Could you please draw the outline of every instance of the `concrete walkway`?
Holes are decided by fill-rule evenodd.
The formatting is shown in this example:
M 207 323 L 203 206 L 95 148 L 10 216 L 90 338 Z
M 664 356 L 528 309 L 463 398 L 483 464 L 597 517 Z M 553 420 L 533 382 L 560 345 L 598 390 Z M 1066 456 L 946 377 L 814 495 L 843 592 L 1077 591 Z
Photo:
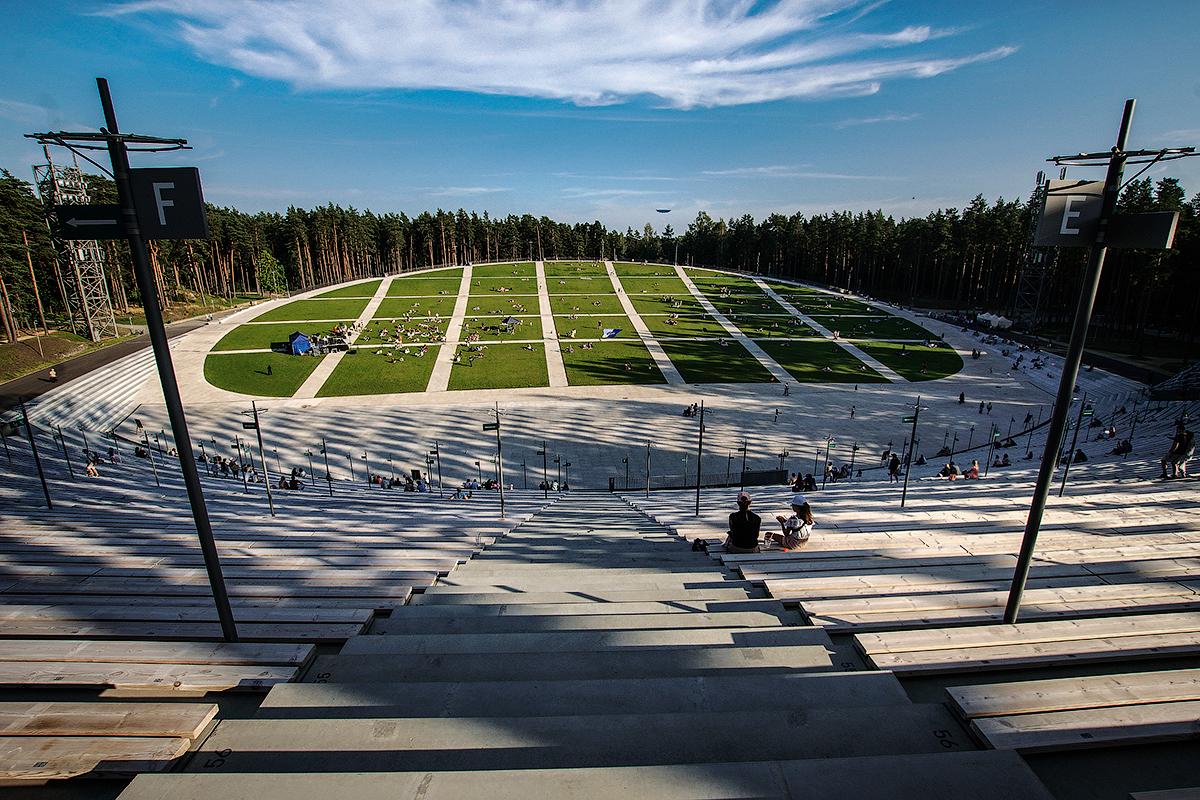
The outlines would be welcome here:
M 337 352 L 326 356 L 308 377 L 295 394 L 295 398 L 314 398 L 345 355 L 345 352 Z M 371 320 L 385 298 L 391 285 L 392 277 L 383 279 L 372 297 L 354 323 L 349 343 L 352 347 L 360 334 L 361 327 Z
M 836 343 L 864 363 L 892 382 L 903 383 L 908 382 L 901 375 L 872 357 L 853 344 L 839 337 L 835 338 L 830 330 L 790 304 L 764 281 L 758 278 L 753 278 L 755 284 L 774 300 L 793 315 L 811 327 L 827 339 Z
M 678 370 L 666 355 L 661 346 L 647 327 L 625 292 L 611 261 L 604 261 L 606 270 L 625 313 L 633 325 L 637 333 L 669 385 L 682 385 L 686 383 Z
M 439 351 L 426 391 L 433 392 L 447 392 L 452 366 L 452 360 L 457 349 L 470 299 L 471 282 L 473 273 L 472 265 L 465 265 L 456 303 L 449 322 L 444 342 Z
M 758 344 L 739 329 L 713 305 L 709 299 L 702 293 L 686 273 L 684 267 L 676 265 L 675 269 L 677 274 L 700 304 L 732 337 L 746 348 L 772 375 L 779 383 L 787 383 L 794 380 L 790 373 L 769 356 Z
M 535 266 L 540 312 L 549 382 L 550 387 L 563 387 L 568 385 L 566 374 L 551 306 L 543 261 L 537 260 Z

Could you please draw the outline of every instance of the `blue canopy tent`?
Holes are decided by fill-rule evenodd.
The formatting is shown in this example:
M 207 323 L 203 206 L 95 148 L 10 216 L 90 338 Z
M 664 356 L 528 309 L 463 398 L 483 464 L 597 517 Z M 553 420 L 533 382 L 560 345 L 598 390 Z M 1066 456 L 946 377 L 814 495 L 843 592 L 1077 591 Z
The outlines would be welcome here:
M 308 336 L 301 332 L 294 332 L 289 337 L 289 353 L 293 355 L 303 355 L 308 353 L 312 349 L 312 345 Z

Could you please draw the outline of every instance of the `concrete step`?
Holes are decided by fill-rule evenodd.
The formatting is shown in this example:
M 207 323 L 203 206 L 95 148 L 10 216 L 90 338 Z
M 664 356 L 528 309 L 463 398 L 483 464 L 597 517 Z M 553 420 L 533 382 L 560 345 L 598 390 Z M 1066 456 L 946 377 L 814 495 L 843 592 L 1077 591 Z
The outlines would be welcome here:
M 484 660 L 476 654 L 317 656 L 304 679 L 315 682 L 429 681 L 554 680 L 636 677 L 701 676 L 736 671 L 749 673 L 807 671 L 833 671 L 830 650 L 823 645 L 754 648 L 706 647 L 670 650 L 640 649 L 553 653 L 497 653 Z
M 739 600 L 713 600 L 607 603 L 517 604 L 454 605 L 450 606 L 424 605 L 398 607 L 394 610 L 393 619 L 402 617 L 407 618 L 461 616 L 475 616 L 479 617 L 515 615 L 534 615 L 655 614 L 715 613 L 757 611 L 779 614 L 785 610 L 783 604 L 773 598 Z
M 573 603 L 588 602 L 592 603 L 693 600 L 732 600 L 767 596 L 764 590 L 756 588 L 720 588 L 686 589 L 664 587 L 660 588 L 654 587 L 624 591 L 613 591 L 589 585 L 568 591 L 539 591 L 523 592 L 501 591 L 499 587 L 487 587 L 495 591 L 475 592 L 446 592 L 430 591 L 412 598 L 410 605 L 492 604 L 497 603 L 517 604 L 540 603 Z
M 796 710 L 908 704 L 908 699 L 898 680 L 889 672 L 840 672 L 779 675 L 753 675 L 545 681 L 423 682 L 356 684 L 325 684 L 291 683 L 274 686 L 257 711 L 257 718 L 304 719 L 317 718 L 504 717 L 679 713 L 684 712 L 748 712 L 756 710 Z
M 409 797 L 424 800 L 527 800 L 532 797 L 563 798 L 567 800 L 627 800 L 631 797 L 648 797 L 657 800 L 760 800 L 764 798 L 853 798 L 857 800 L 940 800 L 944 798 L 969 798 L 973 800 L 1053 800 L 1050 794 L 1020 757 L 1013 753 L 995 751 L 873 756 L 782 761 L 602 768 L 389 773 L 327 774 L 181 774 L 137 776 L 119 800 L 210 800 L 217 797 L 233 800 L 327 800 L 334 797 L 356 800 L 395 800 Z
M 696 564 L 622 567 L 607 567 L 584 564 L 561 563 L 541 565 L 529 565 L 491 569 L 468 563 L 453 573 L 453 578 L 464 582 L 479 583 L 506 583 L 513 580 L 525 581 L 567 579 L 581 582 L 592 580 L 608 583 L 627 580 L 671 579 L 677 581 L 708 581 L 739 577 L 731 570 L 722 568 L 708 560 Z
M 408 607 L 391 617 L 376 619 L 369 632 L 373 634 L 423 634 L 456 635 L 588 630 L 632 630 L 764 627 L 774 625 L 798 625 L 801 617 L 797 611 L 784 610 L 774 613 L 762 611 L 709 614 L 700 613 L 560 615 L 474 616 L 416 617 L 404 616 Z
M 893 705 L 855 708 L 827 708 L 786 711 L 644 714 L 579 716 L 463 718 L 252 720 L 224 720 L 196 752 L 187 772 L 324 772 L 540 769 L 775 760 L 800 756 L 807 758 L 950 752 L 975 749 L 969 739 L 943 705 Z
M 585 652 L 632 648 L 736 647 L 768 647 L 810 645 L 832 646 L 824 629 L 812 627 L 774 627 L 746 628 L 708 628 L 673 630 L 573 631 L 538 633 L 461 634 L 453 637 L 442 634 L 378 635 L 355 636 L 346 642 L 338 655 L 344 656 L 366 654 L 499 653 L 539 653 Z

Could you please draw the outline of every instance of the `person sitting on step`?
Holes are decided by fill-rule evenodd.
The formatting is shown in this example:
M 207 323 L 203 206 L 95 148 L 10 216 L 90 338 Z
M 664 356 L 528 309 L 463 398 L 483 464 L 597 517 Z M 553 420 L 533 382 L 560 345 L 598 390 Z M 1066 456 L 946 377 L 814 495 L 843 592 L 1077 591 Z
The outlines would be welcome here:
M 791 502 L 792 514 L 787 517 L 780 515 L 776 517 L 781 527 L 781 533 L 768 534 L 768 542 L 773 541 L 777 542 L 783 550 L 790 551 L 797 550 L 805 546 L 809 539 L 815 523 L 810 507 L 804 495 L 800 494 L 793 494 Z
M 728 518 L 729 528 L 724 544 L 725 552 L 730 553 L 754 553 L 759 552 L 759 540 L 761 525 L 761 517 L 749 510 L 752 500 L 749 494 L 743 491 L 737 495 L 736 500 L 738 510 L 730 514 Z

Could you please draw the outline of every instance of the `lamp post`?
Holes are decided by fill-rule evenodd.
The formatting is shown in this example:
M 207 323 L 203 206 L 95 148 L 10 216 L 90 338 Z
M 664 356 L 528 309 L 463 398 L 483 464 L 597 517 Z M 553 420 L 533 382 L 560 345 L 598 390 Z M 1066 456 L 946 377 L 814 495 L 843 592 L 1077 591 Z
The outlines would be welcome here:
M 727 454 L 727 461 L 726 486 L 731 485 L 731 467 L 733 459 L 733 451 L 729 450 Z
M 150 447 L 147 430 L 142 429 L 147 457 L 151 465 L 156 485 L 156 486 L 161 488 L 161 483 L 157 471 L 156 465 L 153 457 L 153 453 Z
M 32 453 L 43 491 L 48 510 L 53 510 L 53 506 L 52 502 L 36 442 L 23 397 L 20 401 L 22 415 L 27 434 L 29 438 Z
M 785 459 L 789 457 L 791 453 L 785 449 L 778 453 L 779 461 L 779 470 L 784 470 Z
M 444 496 L 440 455 L 440 446 L 438 440 L 435 440 L 434 448 L 431 452 L 435 459 L 437 468 L 438 482 L 439 498 Z
M 822 489 L 825 489 L 827 478 L 829 473 L 830 455 L 831 444 L 836 440 L 831 436 L 827 436 L 826 441 L 824 467 L 822 481 Z
M 911 421 L 912 427 L 910 434 L 912 445 L 908 451 L 905 462 L 905 479 L 902 491 L 901 505 L 902 509 L 905 505 L 913 453 L 916 449 L 918 441 L 916 437 L 919 414 L 922 409 L 920 396 L 919 395 L 914 406 L 914 411 L 912 416 L 902 418 L 902 422 L 907 422 Z
M 356 480 L 354 470 L 354 463 L 353 456 L 349 453 L 347 453 L 347 457 L 349 465 L 351 480 L 352 482 Z
M 315 475 L 313 467 L 312 460 L 313 453 L 311 448 L 306 448 L 305 453 L 310 467 L 309 471 L 310 481 L 315 481 Z
M 369 488 L 372 484 L 372 475 L 369 460 L 369 453 L 364 449 L 361 457 L 364 462 L 364 467 L 366 474 L 367 481 Z
M 328 491 L 330 497 L 333 497 L 332 486 L 332 476 L 329 468 L 327 446 L 325 439 L 322 436 L 321 443 L 321 453 L 323 457 Z
M 279 453 L 277 448 L 272 448 L 273 456 L 276 463 L 277 468 L 277 472 L 281 477 L 283 473 Z
M 967 451 L 970 451 L 973 441 L 973 436 L 976 426 L 973 422 L 969 427 L 969 435 L 968 444 L 966 448 Z
M 479 460 L 475 460 L 474 463 L 477 468 L 477 482 L 482 485 L 482 480 L 481 463 Z
M 542 448 L 534 453 L 543 457 L 543 484 L 544 499 L 548 499 L 548 490 L 549 486 L 548 477 L 548 467 L 546 441 L 543 439 Z
M 628 493 L 629 487 L 629 460 L 628 456 L 622 458 L 622 462 L 624 466 L 624 490 Z
M 651 486 L 651 442 L 646 442 L 646 487 L 645 492 L 646 498 L 649 498 Z
M 748 451 L 748 441 L 744 438 L 741 447 L 739 448 L 742 454 L 742 466 L 740 480 L 740 489 L 744 489 L 744 481 L 747 463 Z
M 263 442 L 259 412 L 256 401 L 252 401 L 252 407 L 253 423 L 242 423 L 244 428 L 251 427 L 255 430 L 259 452 L 270 515 L 274 518 L 275 512 L 273 501 L 273 495 L 271 487 L 271 480 L 265 459 L 265 454 Z M 268 410 L 264 409 L 263 414 Z
M 69 474 L 72 479 L 75 477 L 73 469 L 63 433 L 60 425 L 56 424 L 57 434 L 63 453 L 65 461 L 68 467 Z
M 563 465 L 566 471 L 566 481 L 564 485 L 568 490 L 570 486 L 570 472 L 571 462 L 567 461 Z
M 562 480 L 562 464 L 560 455 L 556 454 L 556 455 L 553 461 L 556 465 L 557 473 L 557 482 L 561 490 Z
M 527 482 L 527 466 L 526 459 L 524 456 L 522 462 L 523 489 L 527 490 L 528 487 Z
M 850 474 L 849 479 L 853 481 L 854 473 L 854 467 L 857 450 L 860 448 L 855 440 L 852 446 L 852 453 L 850 465 Z

